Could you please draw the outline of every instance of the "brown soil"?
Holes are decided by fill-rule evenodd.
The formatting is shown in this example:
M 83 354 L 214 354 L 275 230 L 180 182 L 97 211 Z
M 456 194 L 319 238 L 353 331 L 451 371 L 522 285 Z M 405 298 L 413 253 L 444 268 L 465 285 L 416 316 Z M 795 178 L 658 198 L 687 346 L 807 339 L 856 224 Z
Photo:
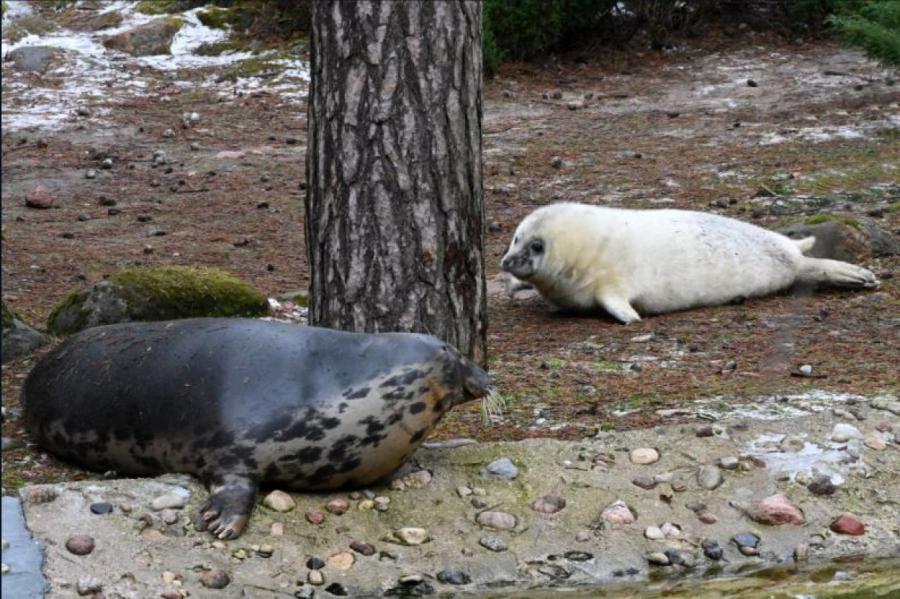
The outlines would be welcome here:
M 878 214 L 889 231 L 900 228 L 896 164 L 900 164 L 897 92 L 888 74 L 858 54 L 826 43 L 795 45 L 759 36 L 715 42 L 670 53 L 608 54 L 589 61 L 507 66 L 485 88 L 485 199 L 489 231 L 485 256 L 491 281 L 517 221 L 537 206 L 562 199 L 632 207 L 664 206 L 711 210 L 766 226 L 831 207 Z M 220 267 L 250 281 L 272 297 L 308 286 L 303 231 L 305 104 L 264 92 L 220 99 L 215 91 L 174 86 L 163 78 L 141 98 L 98 98 L 89 108 L 109 112 L 49 133 L 3 133 L 3 298 L 27 320 L 40 326 L 63 295 L 127 265 L 187 264 Z M 509 406 L 502 422 L 483 428 L 475 404 L 451 414 L 435 435 L 439 438 L 466 436 L 487 440 L 531 437 L 580 438 L 599 429 L 644 427 L 677 417 L 657 413 L 696 398 L 724 397 L 730 402 L 817 389 L 864 394 L 899 391 L 896 369 L 900 358 L 900 285 L 888 275 L 898 268 L 898 257 L 869 260 L 865 265 L 886 279 L 877 293 L 830 292 L 808 296 L 785 295 L 735 305 L 664 315 L 625 327 L 604 318 L 560 315 L 539 299 L 513 300 L 501 292 L 490 295 L 490 368 Z M 87 477 L 28 447 L 3 453 L 3 493 L 24 483 Z M 18 392 L 33 358 L 3 366 L 4 436 L 26 440 L 19 417 Z M 56 196 L 53 210 L 25 209 L 23 195 L 41 182 Z M 864 135 L 818 141 L 806 137 L 823 128 L 848 127 Z M 172 167 L 152 167 L 151 158 L 157 148 L 166 151 Z M 182 130 L 181 114 L 199 111 L 202 124 Z M 826 378 L 800 378 L 790 375 L 802 363 Z M 110 216 L 100 198 L 114 198 L 121 213 Z M 768 134 L 787 138 L 781 144 L 761 145 Z M 104 157 L 114 158 L 112 170 L 99 169 Z M 754 197 L 763 188 L 784 197 Z M 87 168 L 97 168 L 97 179 L 85 179 Z M 556 155 L 564 159 L 561 169 L 550 165 Z M 172 140 L 161 136 L 170 127 L 177 133 Z M 138 222 L 138 214 L 152 215 L 152 222 Z M 205 75 L 180 72 L 181 80 Z M 708 207 L 721 199 L 726 208 Z

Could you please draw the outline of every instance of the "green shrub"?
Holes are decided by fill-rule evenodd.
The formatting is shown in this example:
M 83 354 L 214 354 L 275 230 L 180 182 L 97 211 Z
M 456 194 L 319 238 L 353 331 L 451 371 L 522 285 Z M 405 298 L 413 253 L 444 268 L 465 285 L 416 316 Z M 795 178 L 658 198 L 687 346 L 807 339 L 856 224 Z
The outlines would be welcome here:
M 855 7 L 849 8 L 845 7 L 829 17 L 828 21 L 846 43 L 862 48 L 871 56 L 887 63 L 900 64 L 900 3 L 896 0 L 877 0 L 862 4 L 854 3 Z

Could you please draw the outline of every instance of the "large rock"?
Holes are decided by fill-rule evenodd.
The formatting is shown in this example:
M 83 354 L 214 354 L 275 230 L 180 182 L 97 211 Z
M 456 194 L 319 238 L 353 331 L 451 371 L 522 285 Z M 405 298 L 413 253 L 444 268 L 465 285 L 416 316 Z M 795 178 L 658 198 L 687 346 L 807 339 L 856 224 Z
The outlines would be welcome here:
M 7 53 L 4 60 L 11 63 L 14 69 L 24 71 L 44 72 L 59 61 L 59 60 L 65 53 L 62 49 L 48 46 L 25 46 L 15 49 Z
M 72 293 L 55 308 L 49 319 L 48 328 L 54 334 L 67 335 L 90 327 L 121 322 L 163 320 L 196 317 L 262 316 L 268 313 L 268 300 L 264 295 L 250 285 L 221 270 L 172 266 L 150 269 L 127 269 L 112 275 L 107 279 L 85 289 Z
M 105 39 L 103 43 L 106 48 L 122 51 L 135 56 L 143 56 L 165 54 L 171 54 L 170 49 L 173 38 L 182 26 L 182 20 L 176 17 L 163 17 Z
M 88 32 L 99 31 L 119 26 L 122 23 L 123 17 L 121 12 L 114 10 L 98 14 L 90 12 L 80 11 L 74 11 L 74 16 L 65 23 L 68 28 L 77 31 L 84 31 Z
M 2 302 L 2 362 L 5 363 L 28 355 L 48 342 L 47 337 L 24 322 Z
M 793 223 L 777 230 L 792 239 L 800 239 L 812 236 L 816 238 L 815 246 L 805 254 L 812 257 L 833 259 L 851 262 L 859 262 L 875 257 L 900 254 L 900 242 L 895 235 L 881 227 L 875 219 L 845 214 L 821 214 L 810 217 L 805 222 Z

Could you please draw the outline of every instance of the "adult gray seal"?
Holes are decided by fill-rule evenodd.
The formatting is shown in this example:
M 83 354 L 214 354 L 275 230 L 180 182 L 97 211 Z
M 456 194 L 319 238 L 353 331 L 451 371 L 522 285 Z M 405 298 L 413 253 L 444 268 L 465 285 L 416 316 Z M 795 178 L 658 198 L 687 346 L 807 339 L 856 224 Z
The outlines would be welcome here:
M 720 305 L 742 299 L 772 294 L 797 284 L 826 285 L 849 288 L 873 288 L 878 284 L 872 272 L 849 263 L 803 256 L 814 245 L 815 238 L 794 240 L 775 232 L 724 216 L 683 210 L 632 210 L 562 202 L 537 209 L 520 223 L 500 268 L 533 285 L 545 299 L 563 308 L 585 310 L 602 308 L 619 321 L 627 324 L 641 320 L 639 313 L 656 314 L 702 306 Z
M 35 440 L 54 455 L 92 469 L 138 476 L 180 471 L 198 476 L 212 493 L 193 521 L 196 529 L 209 529 L 218 538 L 233 538 L 241 533 L 251 513 L 260 483 L 271 482 L 302 491 L 365 486 L 388 475 L 408 459 L 448 409 L 488 394 L 488 377 L 483 370 L 437 338 L 419 334 L 364 334 L 247 319 L 189 319 L 163 322 L 118 324 L 89 329 L 69 338 L 35 365 L 25 383 L 22 394 L 25 422 Z

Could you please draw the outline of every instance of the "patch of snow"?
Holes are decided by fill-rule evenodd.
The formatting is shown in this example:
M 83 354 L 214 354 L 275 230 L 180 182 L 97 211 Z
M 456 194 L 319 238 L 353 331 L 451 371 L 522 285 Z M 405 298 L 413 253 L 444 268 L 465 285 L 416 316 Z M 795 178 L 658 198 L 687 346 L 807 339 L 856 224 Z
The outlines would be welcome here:
M 19 17 L 26 16 L 33 13 L 33 8 L 28 0 L 7 0 L 7 11 L 3 14 L 2 21 L 5 23 Z
M 787 435 L 764 434 L 751 441 L 746 448 L 747 453 L 765 460 L 768 471 L 774 475 L 787 474 L 792 481 L 800 474 L 807 476 L 822 474 L 829 476 L 835 485 L 841 485 L 846 481 L 837 467 L 859 468 L 863 466 L 861 462 L 852 462 L 847 452 L 832 446 L 826 447 L 804 440 L 802 448 L 796 452 L 780 450 L 780 444 Z M 799 438 L 805 438 L 804 434 Z

